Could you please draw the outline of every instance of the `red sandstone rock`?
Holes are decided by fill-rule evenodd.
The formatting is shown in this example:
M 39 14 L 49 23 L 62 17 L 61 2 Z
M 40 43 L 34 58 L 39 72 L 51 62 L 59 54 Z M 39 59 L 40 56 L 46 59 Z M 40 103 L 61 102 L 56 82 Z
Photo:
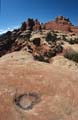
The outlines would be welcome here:
M 41 30 L 45 29 L 46 31 L 47 29 L 51 30 L 49 29 L 54 30 L 58 30 L 66 32 L 74 32 L 78 33 L 78 27 L 73 26 L 69 19 L 62 16 L 60 16 L 56 17 L 57 18 L 53 21 L 50 21 L 46 23 L 40 24 L 40 22 L 36 19 L 37 20 L 31 19 L 30 18 L 26 21 L 28 22 L 24 22 L 24 25 L 22 25 L 22 28 L 25 30 L 26 27 L 26 30 L 30 30 L 37 31 L 43 29 Z M 26 23 L 26 26 L 25 24 Z
M 33 30 L 33 26 L 35 25 L 34 22 L 34 20 L 30 18 L 29 17 L 26 23 L 26 27 L 27 25 L 26 29 L 29 30 Z
M 35 26 L 34 24 L 33 29 L 34 31 L 41 30 L 41 26 L 39 21 L 36 19 L 34 22 Z
M 70 19 L 67 19 L 62 16 L 60 18 L 60 16 L 56 18 L 55 21 L 49 21 L 49 22 L 45 24 L 45 29 L 49 29 L 56 30 L 66 31 L 70 32 L 72 24 L 71 23 L 69 20 Z

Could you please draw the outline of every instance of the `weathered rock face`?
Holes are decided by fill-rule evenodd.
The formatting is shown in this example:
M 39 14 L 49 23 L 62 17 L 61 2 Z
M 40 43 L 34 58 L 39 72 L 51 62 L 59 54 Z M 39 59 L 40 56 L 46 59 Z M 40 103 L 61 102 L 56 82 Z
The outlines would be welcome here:
M 33 26 L 35 25 L 34 22 L 34 20 L 29 18 L 28 19 L 26 23 L 26 30 L 33 30 Z
M 41 30 L 41 26 L 39 21 L 36 19 L 34 22 L 35 25 L 33 27 L 33 31 L 36 31 Z
M 74 33 L 78 33 L 78 27 L 76 26 L 77 27 L 72 26 L 71 29 Z
M 30 52 L 35 59 L 40 61 L 49 62 L 51 58 L 55 56 L 63 51 L 63 47 L 61 43 L 61 41 L 70 43 L 71 44 L 78 44 L 78 37 L 72 36 L 68 34 L 72 32 L 70 31 L 75 31 L 76 33 L 78 29 L 71 24 L 70 20 L 63 17 L 63 16 L 55 18 L 55 21 L 51 21 L 47 23 L 43 24 L 40 24 L 40 23 L 37 19 L 35 20 L 29 18 L 27 22 L 23 22 L 23 23 L 20 29 L 15 30 L 11 32 L 10 31 L 0 36 L 0 56 L 1 56 L 8 53 L 21 50 L 26 50 L 24 51 Z M 64 34 L 64 30 L 66 32 L 68 33 Z M 63 32 L 59 33 L 59 30 Z M 57 30 L 58 32 L 54 31 Z
M 58 30 L 66 32 L 71 32 L 78 33 L 78 27 L 73 26 L 69 19 L 70 18 L 66 18 L 63 16 L 59 16 L 57 17 L 56 17 L 55 21 L 50 21 L 44 24 L 43 26 L 45 29 Z
M 15 40 L 15 38 L 10 36 L 12 36 L 12 33 L 10 31 L 8 32 L 7 33 L 2 35 L 0 38 L 0 56 L 2 56 L 2 55 L 7 53 L 5 52 L 9 52 L 8 51 L 11 47 L 12 44 Z M 16 38 L 16 35 L 15 36 Z
M 41 26 L 39 21 L 37 19 L 35 20 L 29 18 L 26 23 L 25 21 L 22 25 L 22 28 L 25 30 L 31 30 L 36 31 L 41 30 Z
M 70 32 L 70 25 L 67 24 L 63 25 L 63 23 L 51 22 L 49 22 L 45 24 L 45 29 L 46 29 L 50 30 L 48 29 L 54 30 L 58 30 L 63 31 Z
M 21 30 L 23 31 L 26 30 L 27 24 L 26 26 L 26 22 L 23 22 L 21 26 Z
M 66 18 L 63 16 L 58 16 L 57 18 L 56 16 L 55 22 L 59 23 L 72 25 L 72 24 L 69 19 L 70 18 Z
M 17 31 L 9 32 L 0 37 L 1 41 L 0 56 L 2 56 L 2 55 L 16 51 L 24 50 L 30 53 L 31 53 L 35 60 L 41 61 L 44 62 L 50 62 L 51 57 L 53 57 L 59 53 L 61 53 L 63 49 L 62 48 L 61 44 L 59 44 L 59 47 L 56 40 L 56 37 L 54 33 L 45 33 L 45 34 L 44 36 L 42 31 L 42 33 L 38 31 L 36 32 L 38 33 L 34 33 L 30 31 L 32 30 L 26 30 L 22 31 L 21 30 Z M 37 23 L 35 24 L 38 24 L 38 21 L 36 21 Z M 44 39 L 42 38 L 45 37 Z
M 0 36 L 0 56 L 1 56 L 7 53 L 12 52 L 11 49 L 13 46 L 15 49 L 16 45 L 15 47 L 14 44 L 16 40 L 19 36 L 21 33 L 20 29 L 16 29 L 18 30 L 14 30 L 13 32 L 8 31 L 8 32 Z M 14 52 L 14 49 L 13 50 Z
M 64 31 L 70 32 L 71 30 L 72 23 L 69 21 L 69 19 L 64 18 L 66 17 L 60 16 L 56 18 L 55 21 L 51 21 L 45 24 L 45 29 L 59 30 Z
M 78 36 L 76 36 L 72 34 L 67 34 L 69 35 L 62 33 L 56 32 L 48 30 L 43 31 L 43 29 L 40 33 L 38 30 L 36 34 L 36 32 L 31 32 L 30 30 L 20 31 L 21 30 L 15 31 L 15 30 L 12 32 L 8 32 L 0 37 L 0 56 L 3 56 L 4 54 L 11 53 L 11 52 L 23 50 L 28 52 L 31 53 L 35 60 L 41 61 L 44 62 L 50 62 L 50 59 L 58 54 L 63 52 L 63 47 L 64 41 L 69 43 L 70 44 L 78 44 Z
M 46 23 L 40 24 L 40 22 L 36 19 L 37 20 L 31 19 L 30 18 L 26 21 L 28 22 L 23 22 L 22 27 L 21 25 L 21 30 L 30 30 L 37 31 L 45 29 L 46 30 L 58 30 L 66 32 L 74 32 L 78 33 L 78 27 L 73 26 L 69 19 L 64 17 L 65 16 L 60 16 L 56 17 L 57 18 L 53 21 L 50 21 Z

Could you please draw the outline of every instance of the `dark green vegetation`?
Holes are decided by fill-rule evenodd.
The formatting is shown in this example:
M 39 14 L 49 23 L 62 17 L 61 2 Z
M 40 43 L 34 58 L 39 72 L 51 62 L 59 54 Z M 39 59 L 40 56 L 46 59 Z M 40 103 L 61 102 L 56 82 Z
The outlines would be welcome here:
M 53 34 L 53 35 L 49 32 L 46 37 L 46 41 L 48 42 L 52 41 L 50 42 L 55 42 L 56 38 L 57 39 L 55 34 Z
M 68 51 L 67 49 L 64 55 L 64 57 L 68 59 L 78 63 L 78 52 L 77 52 L 72 49 L 68 49 Z

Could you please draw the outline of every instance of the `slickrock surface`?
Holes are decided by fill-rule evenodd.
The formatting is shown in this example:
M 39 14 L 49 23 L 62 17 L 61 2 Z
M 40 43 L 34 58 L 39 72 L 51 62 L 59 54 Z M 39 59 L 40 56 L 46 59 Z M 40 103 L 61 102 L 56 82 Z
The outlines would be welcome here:
M 65 67 L 59 63 L 60 59 L 58 59 L 58 65 L 57 63 L 52 61 L 52 63 L 44 63 L 36 61 L 34 61 L 31 55 L 32 54 L 25 53 L 27 52 L 16 52 L 9 54 L 6 55 L 1 58 L 0 59 L 0 120 L 46 120 L 77 120 L 78 118 L 78 68 L 73 69 L 72 70 L 70 66 L 66 65 L 65 66 Z M 14 100 L 15 98 L 16 97 L 22 94 L 26 94 L 29 93 L 36 93 L 39 97 L 40 101 L 34 105 L 33 106 L 33 107 L 28 110 L 25 110 L 21 108 L 17 105 L 16 104 Z M 25 100 L 24 103 L 22 104 L 25 104 Z

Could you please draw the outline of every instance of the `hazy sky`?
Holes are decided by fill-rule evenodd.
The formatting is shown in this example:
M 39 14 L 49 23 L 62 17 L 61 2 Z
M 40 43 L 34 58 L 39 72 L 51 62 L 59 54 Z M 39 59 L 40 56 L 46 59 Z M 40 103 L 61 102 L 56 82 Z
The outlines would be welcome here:
M 55 18 L 56 16 L 60 15 L 64 15 L 65 17 L 69 17 L 72 22 L 72 23 L 76 25 L 77 24 L 78 14 L 78 0 L 0 0 L 1 1 L 1 5 L 0 22 L 0 30 L 13 28 L 18 26 L 21 25 L 22 22 L 28 18 L 37 18 L 42 22 L 49 20 L 51 20 Z

